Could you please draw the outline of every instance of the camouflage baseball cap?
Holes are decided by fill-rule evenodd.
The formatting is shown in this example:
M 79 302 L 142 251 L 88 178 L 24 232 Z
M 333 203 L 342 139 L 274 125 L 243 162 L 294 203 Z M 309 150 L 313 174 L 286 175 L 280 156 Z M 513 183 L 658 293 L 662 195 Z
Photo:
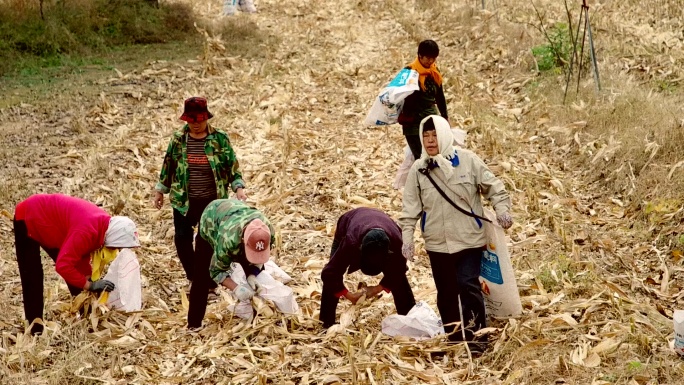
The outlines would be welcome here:
M 269 227 L 264 222 L 257 218 L 251 221 L 246 227 L 244 233 L 245 254 L 248 261 L 253 264 L 264 264 L 269 260 L 270 254 L 270 244 L 271 236 Z
M 185 100 L 184 105 L 184 109 L 183 113 L 179 119 L 187 122 L 194 123 L 204 121 L 209 119 L 214 116 L 208 111 L 207 104 L 207 99 L 202 97 L 192 97 Z

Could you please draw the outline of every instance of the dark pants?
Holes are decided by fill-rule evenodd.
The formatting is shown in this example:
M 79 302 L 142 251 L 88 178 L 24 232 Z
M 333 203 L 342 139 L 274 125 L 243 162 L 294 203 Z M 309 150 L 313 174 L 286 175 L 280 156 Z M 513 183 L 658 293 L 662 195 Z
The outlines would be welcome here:
M 177 210 L 173 208 L 173 220 L 175 232 L 174 241 L 178 256 L 188 279 L 193 281 L 195 267 L 195 256 L 196 252 L 193 246 L 193 238 L 197 244 L 201 236 L 194 237 L 194 232 L 193 227 L 198 225 L 202 214 L 207 205 L 212 202 L 215 198 L 196 199 L 192 198 L 189 201 L 189 209 L 185 216 Z
M 206 311 L 209 290 L 218 286 L 210 277 L 209 268 L 213 252 L 211 245 L 199 235 L 194 237 L 193 226 L 197 225 L 205 208 L 214 198 L 206 199 L 190 199 L 188 212 L 185 216 L 175 209 L 173 209 L 175 234 L 174 240 L 178 255 L 188 278 L 192 282 L 189 299 L 188 322 L 188 327 L 200 327 Z M 193 236 L 195 243 L 193 249 Z
M 38 318 L 43 319 L 44 293 L 44 278 L 39 243 L 29 237 L 25 221 L 14 219 L 15 246 L 22 290 L 25 317 L 29 323 Z M 59 253 L 59 249 L 44 249 L 53 261 L 55 262 Z M 67 284 L 72 297 L 78 295 L 83 289 Z M 34 324 L 31 329 L 32 334 L 42 333 L 43 329 L 43 325 L 39 324 Z
M 449 324 L 460 321 L 465 330 L 465 341 L 474 341 L 473 332 L 484 328 L 486 324 L 485 305 L 478 278 L 480 274 L 482 253 L 482 248 L 465 249 L 453 254 L 433 252 L 428 251 L 433 275 L 437 292 L 437 304 L 445 331 L 449 336 L 449 340 L 453 342 L 464 341 L 461 328 L 456 329 L 454 325 Z M 459 296 L 461 304 L 462 320 L 459 309 Z
M 393 296 L 396 309 L 398 314 L 405 315 L 414 307 L 415 301 L 410 284 L 405 274 L 395 280 L 395 287 L 389 288 Z M 322 323 L 324 328 L 328 328 L 334 324 L 336 319 L 336 309 L 340 299 L 324 284 L 321 297 L 321 306 L 319 318 Z
M 421 157 L 422 151 L 422 146 L 419 135 L 415 134 L 417 135 L 405 135 L 406 141 L 415 159 L 417 160 Z

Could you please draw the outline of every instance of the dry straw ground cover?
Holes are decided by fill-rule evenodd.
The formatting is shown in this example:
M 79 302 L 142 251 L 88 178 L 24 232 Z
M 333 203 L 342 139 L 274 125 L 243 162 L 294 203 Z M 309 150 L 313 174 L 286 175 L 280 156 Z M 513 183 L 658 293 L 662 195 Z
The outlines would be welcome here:
M 667 345 L 672 336 L 672 311 L 682 303 L 682 126 L 682 18 L 676 0 L 653 2 L 655 8 L 641 9 L 642 1 L 607 1 L 591 4 L 604 92 L 596 96 L 590 78 L 582 80 L 579 95 L 571 91 L 568 106 L 561 106 L 563 75 L 536 74 L 530 48 L 544 42 L 534 26 L 538 21 L 528 1 L 498 1 L 482 12 L 474 1 L 426 0 L 405 2 L 308 0 L 258 2 L 260 13 L 221 21 L 219 1 L 193 1 L 194 10 L 217 23 L 229 23 L 241 33 L 216 37 L 207 31 L 203 57 L 183 63 L 151 62 L 142 68 L 100 80 L 101 96 L 94 100 L 56 94 L 53 100 L 1 110 L 0 227 L 2 234 L 0 249 L 0 383 L 63 384 L 196 384 L 337 383 L 390 384 L 408 383 L 483 384 L 680 384 L 684 367 Z M 376 91 L 402 66 L 412 60 L 418 40 L 434 37 L 443 47 L 439 62 L 445 78 L 451 120 L 469 131 L 468 144 L 505 180 L 513 198 L 516 223 L 508 233 L 525 313 L 521 318 L 491 322 L 491 351 L 474 361 L 458 346 L 447 359 L 431 362 L 429 352 L 445 347 L 441 339 L 418 343 L 381 335 L 380 320 L 395 311 L 390 297 L 367 304 L 340 306 L 342 327 L 323 333 L 316 323 L 321 288 L 320 271 L 326 261 L 336 220 L 345 210 L 362 205 L 381 208 L 396 216 L 401 209 L 401 193 L 389 187 L 402 156 L 403 138 L 398 127 L 367 129 L 360 124 Z M 192 94 L 209 97 L 215 125 L 229 131 L 249 186 L 250 200 L 266 212 L 279 229 L 277 261 L 292 277 L 303 315 L 289 318 L 270 314 L 265 304 L 252 324 L 241 323 L 226 310 L 232 300 L 228 293 L 209 307 L 205 329 L 195 335 L 185 332 L 186 284 L 172 245 L 171 208 L 152 209 L 151 193 L 171 131 L 178 128 L 182 100 Z M 21 296 L 9 219 L 16 203 L 34 192 L 63 192 L 102 202 L 107 210 L 131 216 L 139 224 L 144 245 L 138 253 L 144 274 L 144 311 L 128 315 L 99 308 L 84 320 L 74 314 L 66 287 L 46 262 L 46 316 L 49 332 L 36 339 L 23 335 Z M 409 270 L 416 297 L 435 306 L 435 291 L 424 253 Z M 565 10 L 560 0 L 536 1 L 547 23 L 565 22 Z M 236 39 L 248 41 L 250 49 L 238 53 L 232 48 Z M 352 275 L 347 284 L 353 287 L 363 277 Z

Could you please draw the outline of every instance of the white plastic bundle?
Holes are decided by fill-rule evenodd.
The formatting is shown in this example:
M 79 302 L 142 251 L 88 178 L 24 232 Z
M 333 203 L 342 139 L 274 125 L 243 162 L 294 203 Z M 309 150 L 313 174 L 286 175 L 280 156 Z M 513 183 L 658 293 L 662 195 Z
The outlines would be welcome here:
M 109 308 L 124 311 L 134 311 L 141 310 L 142 306 L 142 285 L 141 280 L 140 265 L 136 255 L 132 250 L 127 248 L 121 250 L 109 267 L 104 279 L 115 283 L 115 289 L 109 293 L 106 304 Z
M 256 281 L 259 286 L 259 290 L 256 296 L 266 300 L 272 301 L 279 310 L 286 314 L 295 314 L 299 313 L 299 307 L 295 299 L 292 289 L 275 279 L 274 276 L 285 282 L 289 282 L 293 279 L 273 262 L 269 260 L 264 266 L 264 270 L 256 276 Z M 251 319 L 253 313 L 251 302 L 240 302 L 230 309 L 239 317 L 245 319 Z M 246 277 L 241 265 L 237 263 L 232 264 L 233 271 L 230 278 L 239 285 L 244 284 L 248 285 Z
M 395 314 L 387 317 L 382 321 L 382 333 L 392 336 L 402 336 L 415 338 L 420 340 L 430 338 L 440 334 L 444 334 L 444 330 L 442 322 L 435 312 L 427 303 L 420 301 L 404 316 Z
M 404 68 L 399 72 L 387 86 L 383 88 L 379 94 L 375 99 L 367 116 L 363 122 L 367 125 L 386 125 L 396 123 L 399 115 L 403 106 L 404 99 L 413 92 L 419 89 L 419 75 L 417 71 Z

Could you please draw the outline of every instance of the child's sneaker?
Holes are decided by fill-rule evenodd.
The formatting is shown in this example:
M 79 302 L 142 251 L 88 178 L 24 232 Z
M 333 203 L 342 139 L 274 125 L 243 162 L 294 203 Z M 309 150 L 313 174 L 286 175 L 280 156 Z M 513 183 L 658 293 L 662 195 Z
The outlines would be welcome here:
M 239 10 L 243 12 L 249 13 L 253 13 L 257 12 L 257 10 L 253 2 L 253 0 L 239 0 Z
M 224 0 L 223 7 L 223 15 L 226 16 L 230 16 L 235 14 L 236 10 L 236 6 L 237 0 Z

